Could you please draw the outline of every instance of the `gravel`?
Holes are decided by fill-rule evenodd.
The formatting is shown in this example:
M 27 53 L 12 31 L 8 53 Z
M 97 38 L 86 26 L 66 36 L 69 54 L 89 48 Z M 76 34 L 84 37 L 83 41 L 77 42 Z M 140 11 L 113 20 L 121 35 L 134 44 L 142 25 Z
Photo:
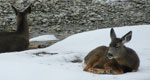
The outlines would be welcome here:
M 149 24 L 150 22 L 150 6 L 148 5 L 150 1 L 144 0 L 136 0 L 121 2 L 107 2 L 109 3 L 104 2 L 104 0 L 101 2 L 93 3 L 94 0 L 34 0 L 36 1 L 30 0 L 0 0 L 0 27 L 0 31 L 15 31 L 16 29 L 16 22 L 15 15 L 10 5 L 10 4 L 13 5 L 19 9 L 22 10 L 31 3 L 33 4 L 32 7 L 32 12 L 29 17 L 30 35 L 31 38 L 37 36 L 47 34 L 53 34 L 55 35 L 61 40 L 73 34 L 82 32 L 87 31 L 104 28 L 120 26 L 134 25 Z

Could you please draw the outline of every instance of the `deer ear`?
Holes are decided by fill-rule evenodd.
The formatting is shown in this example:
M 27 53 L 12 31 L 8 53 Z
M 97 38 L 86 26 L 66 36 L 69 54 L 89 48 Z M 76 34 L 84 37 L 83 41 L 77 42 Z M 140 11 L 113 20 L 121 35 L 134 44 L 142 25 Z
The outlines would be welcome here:
M 110 34 L 111 40 L 113 40 L 117 37 L 116 36 L 115 32 L 113 28 L 111 28 Z
M 11 6 L 17 16 L 18 13 L 18 10 L 13 6 L 11 4 Z
M 23 11 L 26 13 L 31 13 L 31 8 L 32 4 L 31 4 Z
M 121 39 L 123 44 L 129 42 L 131 40 L 132 36 L 132 31 L 129 31 L 128 33 L 124 35 Z

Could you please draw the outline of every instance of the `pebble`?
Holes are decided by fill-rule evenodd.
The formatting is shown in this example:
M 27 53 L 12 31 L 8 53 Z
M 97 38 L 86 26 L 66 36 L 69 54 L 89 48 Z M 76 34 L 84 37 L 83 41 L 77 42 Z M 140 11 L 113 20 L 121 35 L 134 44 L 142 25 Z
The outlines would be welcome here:
M 68 35 L 62 37 L 67 37 L 67 36 L 85 31 L 93 30 L 103 28 L 113 27 L 118 26 L 137 25 L 142 24 L 146 24 L 144 23 L 150 24 L 150 18 L 146 18 L 148 20 L 145 20 L 145 15 L 145 14 L 149 14 L 150 10 L 150 6 L 145 6 L 145 4 L 149 4 L 150 2 L 148 3 L 144 0 L 129 0 L 125 2 L 113 2 L 107 3 L 103 2 L 105 1 L 97 3 L 91 1 L 95 1 L 93 0 L 45 0 L 37 0 L 33 3 L 32 10 L 32 11 L 29 18 L 30 28 L 31 28 L 30 37 L 34 37 L 38 35 L 42 35 L 39 33 L 45 34 L 43 33 L 48 34 L 53 33 L 51 34 L 57 35 L 61 34 L 62 35 L 67 33 Z M 11 7 L 7 2 L 12 0 L 1 0 L 0 3 L 0 27 L 0 31 L 11 30 L 9 31 L 14 31 L 14 26 L 16 26 L 16 21 L 15 17 L 10 17 L 15 15 L 14 12 Z M 31 3 L 32 0 L 13 0 L 13 2 L 9 2 L 20 10 L 23 10 L 27 5 Z M 79 27 L 78 29 L 74 29 L 75 26 Z M 146 9 L 147 11 L 142 11 Z

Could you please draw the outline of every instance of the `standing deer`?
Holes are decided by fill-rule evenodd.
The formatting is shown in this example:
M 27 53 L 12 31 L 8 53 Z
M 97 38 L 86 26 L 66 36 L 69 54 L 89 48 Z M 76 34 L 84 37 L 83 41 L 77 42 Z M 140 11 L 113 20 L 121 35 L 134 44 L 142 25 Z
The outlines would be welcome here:
M 102 46 L 101 46 L 91 51 L 84 59 L 85 68 L 82 70 L 94 73 L 104 74 L 102 73 L 111 74 L 120 74 L 128 72 L 136 72 L 138 69 L 140 61 L 138 56 L 137 55 L 135 51 L 130 48 L 126 47 L 124 44 L 130 41 L 132 36 L 132 31 L 131 31 L 126 34 L 121 38 L 117 38 L 113 28 L 112 28 L 110 32 L 111 42 L 109 46 L 110 47 Z
M 20 51 L 28 49 L 29 43 L 29 30 L 27 16 L 30 12 L 31 14 L 31 5 L 29 5 L 25 10 L 21 12 L 22 11 L 18 11 L 13 5 L 12 8 L 14 11 L 16 15 L 17 27 L 17 31 L 13 32 L 0 32 L 0 38 L 1 36 L 0 43 L 0 53 L 5 52 Z

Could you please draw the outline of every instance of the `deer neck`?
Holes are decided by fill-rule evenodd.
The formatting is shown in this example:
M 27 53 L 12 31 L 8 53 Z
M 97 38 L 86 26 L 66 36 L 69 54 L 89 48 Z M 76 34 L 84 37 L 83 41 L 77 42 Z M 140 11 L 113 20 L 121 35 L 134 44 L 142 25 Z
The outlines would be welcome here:
M 22 34 L 24 37 L 29 38 L 29 29 L 27 19 L 26 17 L 22 17 L 18 19 L 17 22 L 17 33 Z
M 120 52 L 121 56 L 120 56 L 117 58 L 116 59 L 119 64 L 121 64 L 125 61 L 128 56 L 127 52 L 128 54 L 127 49 L 125 46 L 123 46 Z

